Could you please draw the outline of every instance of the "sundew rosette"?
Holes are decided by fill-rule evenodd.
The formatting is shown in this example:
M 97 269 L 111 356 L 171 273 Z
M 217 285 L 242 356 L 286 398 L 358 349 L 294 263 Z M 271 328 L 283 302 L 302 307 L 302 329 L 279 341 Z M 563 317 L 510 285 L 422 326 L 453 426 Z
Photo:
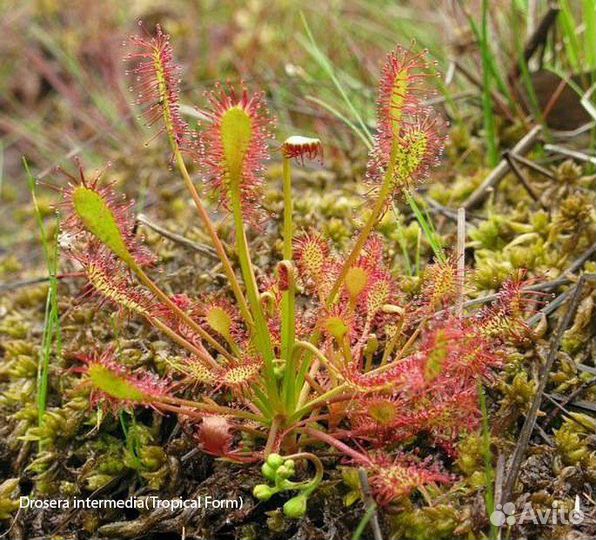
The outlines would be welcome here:
M 277 238 L 271 241 L 271 255 L 263 265 L 261 237 L 257 253 L 246 232 L 259 215 L 261 190 L 273 125 L 262 93 L 251 93 L 243 86 L 218 85 L 208 96 L 206 120 L 202 126 L 196 176 L 187 170 L 180 144 L 186 141 L 186 127 L 179 116 L 178 89 L 169 41 L 159 28 L 154 37 L 142 41 L 137 74 L 151 100 L 148 111 L 168 135 L 175 163 L 195 205 L 203 229 L 217 252 L 226 281 L 213 281 L 202 294 L 192 289 L 174 290 L 189 280 L 169 281 L 170 272 L 153 281 L 136 234 L 131 204 L 82 175 L 63 191 L 64 227 L 73 240 L 69 251 L 94 295 L 129 316 L 140 319 L 170 342 L 157 365 L 161 379 L 147 363 L 132 371 L 109 345 L 98 339 L 84 361 L 81 385 L 92 403 L 115 413 L 148 406 L 163 414 L 175 413 L 204 453 L 234 462 L 260 463 L 264 482 L 254 486 L 253 495 L 261 501 L 289 491 L 282 509 L 287 517 L 300 518 L 307 512 L 307 500 L 323 479 L 324 467 L 316 453 L 333 449 L 367 471 L 378 504 L 403 506 L 418 490 L 425 498 L 445 495 L 452 477 L 440 467 L 439 460 L 451 467 L 467 437 L 479 435 L 483 416 L 480 401 L 482 383 L 491 383 L 507 361 L 511 344 L 530 336 L 523 278 L 506 283 L 491 306 L 458 312 L 448 309 L 461 295 L 457 260 L 447 255 L 417 274 L 416 286 L 403 287 L 404 277 L 385 238 L 375 233 L 392 200 L 403 194 L 411 202 L 412 190 L 427 177 L 439 159 L 443 143 L 442 123 L 427 105 L 427 80 L 432 72 L 423 54 L 399 48 L 387 56 L 379 91 L 378 131 L 368 170 L 368 180 L 375 183 L 361 226 L 348 250 L 334 244 L 323 231 L 294 231 L 292 167 L 322 156 L 322 140 L 295 134 L 272 146 L 280 157 L 284 215 L 267 229 L 279 231 L 283 244 L 279 254 Z M 195 183 L 202 180 L 204 191 L 216 195 L 234 228 L 224 243 Z M 117 339 L 129 329 L 125 326 L 108 337 Z M 135 340 L 144 351 L 144 331 Z

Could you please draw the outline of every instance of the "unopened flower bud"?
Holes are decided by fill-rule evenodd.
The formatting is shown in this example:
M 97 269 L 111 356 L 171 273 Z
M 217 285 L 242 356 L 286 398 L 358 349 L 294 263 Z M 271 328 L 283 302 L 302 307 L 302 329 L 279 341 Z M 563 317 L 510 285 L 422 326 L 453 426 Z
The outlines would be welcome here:
M 273 494 L 273 491 L 271 487 L 265 484 L 257 484 L 253 489 L 253 494 L 256 498 L 260 500 L 265 501 L 269 500 Z
M 304 516 L 306 512 L 307 506 L 307 498 L 303 495 L 299 495 L 290 499 L 284 504 L 283 509 L 284 514 L 289 518 L 296 519 Z
M 287 467 L 284 464 L 277 469 L 276 473 L 279 477 L 284 479 L 289 478 L 293 474 L 292 470 Z
M 268 465 L 274 469 L 276 469 L 282 465 L 284 464 L 284 460 L 282 456 L 276 453 L 272 453 L 268 455 L 266 462 Z
M 266 463 L 265 462 L 262 466 L 261 470 L 264 477 L 269 480 L 274 481 L 276 476 L 276 472 L 275 469 Z

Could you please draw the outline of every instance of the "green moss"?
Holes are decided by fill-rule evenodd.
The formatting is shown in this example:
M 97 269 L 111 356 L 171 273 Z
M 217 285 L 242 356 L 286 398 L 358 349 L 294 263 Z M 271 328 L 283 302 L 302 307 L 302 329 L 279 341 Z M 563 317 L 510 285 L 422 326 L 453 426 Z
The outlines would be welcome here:
M 566 465 L 581 465 L 594 467 L 596 464 L 596 456 L 594 452 L 591 448 L 590 437 L 593 436 L 596 426 L 595 419 L 585 414 L 577 413 L 571 413 L 572 418 L 566 418 L 562 425 L 554 434 L 554 440 L 557 451 Z
M 30 327 L 30 324 L 20 312 L 12 312 L 0 321 L 0 335 L 4 335 L 17 340 L 25 339 L 28 335 Z
M 465 475 L 469 476 L 478 471 L 483 471 L 485 467 L 485 454 L 484 443 L 482 435 L 478 433 L 472 433 L 463 438 L 458 447 L 459 455 L 456 462 L 458 467 Z
M 502 256 L 504 255 L 494 252 L 485 251 L 477 253 L 476 267 L 472 277 L 473 281 L 479 290 L 491 290 L 496 289 L 506 281 L 513 274 L 513 267 L 509 261 Z
M 12 519 L 13 515 L 19 508 L 19 503 L 18 496 L 20 491 L 19 486 L 19 478 L 10 478 L 0 484 L 0 521 L 3 521 Z
M 440 504 L 430 507 L 418 508 L 401 512 L 391 520 L 393 538 L 401 538 L 415 540 L 427 540 L 431 538 L 438 540 L 447 539 L 452 539 L 454 536 L 454 532 L 461 522 L 462 515 L 461 511 L 450 505 L 444 504 Z

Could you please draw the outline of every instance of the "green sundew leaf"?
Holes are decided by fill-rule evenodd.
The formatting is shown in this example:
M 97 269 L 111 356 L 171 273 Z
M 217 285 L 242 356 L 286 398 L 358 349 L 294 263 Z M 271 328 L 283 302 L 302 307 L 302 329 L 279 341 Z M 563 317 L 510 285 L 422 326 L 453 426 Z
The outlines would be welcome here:
M 116 255 L 131 267 L 136 266 L 136 263 L 128 248 L 112 211 L 98 192 L 82 185 L 74 189 L 73 196 L 73 203 L 76 212 L 89 232 L 90 232 L 105 245 Z
M 359 266 L 352 266 L 347 272 L 344 280 L 344 284 L 351 298 L 355 298 L 361 294 L 367 286 L 369 279 L 369 273 L 363 268 Z
M 428 148 L 428 136 L 423 130 L 415 130 L 403 137 L 403 144 L 396 145 L 395 160 L 395 169 L 399 178 L 406 179 L 411 177 L 415 173 L 422 163 Z
M 227 171 L 231 182 L 240 182 L 242 175 L 242 171 L 244 160 L 250 144 L 252 136 L 252 123 L 250 118 L 246 111 L 240 107 L 232 107 L 222 115 L 221 122 L 221 138 Z
M 94 387 L 108 395 L 119 400 L 138 402 L 145 402 L 148 396 L 123 376 L 111 370 L 107 367 L 101 364 L 91 364 L 88 370 L 88 375 Z
M 232 321 L 228 313 L 220 307 L 216 306 L 210 308 L 206 316 L 206 320 L 210 328 L 224 337 L 230 337 L 230 332 L 232 324 Z
M 348 328 L 344 321 L 340 317 L 332 316 L 327 318 L 324 322 L 324 326 L 327 332 L 331 335 L 339 342 L 347 332 Z

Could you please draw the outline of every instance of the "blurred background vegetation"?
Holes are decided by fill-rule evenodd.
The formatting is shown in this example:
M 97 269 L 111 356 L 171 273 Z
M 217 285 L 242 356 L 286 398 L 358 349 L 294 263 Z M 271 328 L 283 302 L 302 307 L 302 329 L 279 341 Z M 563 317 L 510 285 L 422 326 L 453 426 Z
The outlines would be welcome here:
M 538 118 L 561 79 L 569 80 L 564 93 L 575 106 L 563 103 L 564 119 L 574 115 L 585 121 L 590 119 L 585 108 L 575 104 L 592 83 L 596 59 L 595 0 L 564 0 L 556 4 L 560 11 L 555 25 L 543 40 L 540 58 L 523 59 L 523 50 L 551 4 L 532 0 L 460 1 L 325 0 L 313 3 L 295 0 L 116 1 L 2 0 L 0 55 L 0 199 L 5 203 L 16 202 L 17 223 L 4 203 L 0 250 L 30 234 L 18 226 L 18 216 L 29 197 L 20 157 L 25 156 L 42 180 L 55 165 L 68 163 L 75 153 L 98 168 L 108 160 L 125 158 L 146 174 L 136 182 L 146 190 L 151 185 L 144 144 L 150 137 L 135 111 L 123 60 L 128 34 L 149 31 L 159 22 L 173 37 L 177 57 L 183 68 L 183 103 L 190 122 L 200 119 L 203 92 L 217 80 L 246 80 L 250 86 L 264 88 L 279 121 L 280 140 L 290 132 L 318 133 L 327 146 L 347 155 L 364 152 L 374 129 L 375 89 L 381 57 L 397 44 L 428 50 L 444 75 L 436 81 L 446 103 L 446 113 L 453 125 L 478 126 L 488 166 L 496 164 L 500 145 L 529 125 L 528 112 Z

